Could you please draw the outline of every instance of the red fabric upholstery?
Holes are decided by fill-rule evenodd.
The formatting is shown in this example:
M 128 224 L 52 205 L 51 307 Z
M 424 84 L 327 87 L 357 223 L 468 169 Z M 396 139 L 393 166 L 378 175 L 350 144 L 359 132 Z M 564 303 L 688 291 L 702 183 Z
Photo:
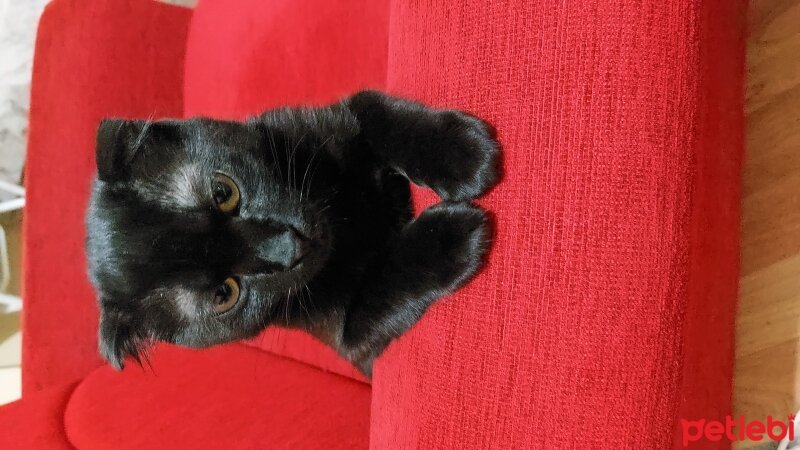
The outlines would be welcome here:
M 196 351 L 164 345 L 152 353 L 152 370 L 134 367 L 119 374 L 109 367 L 100 368 L 87 377 L 76 389 L 67 407 L 64 421 L 69 439 L 77 448 L 106 449 L 252 449 L 259 448 L 356 449 L 368 447 L 370 390 L 368 385 L 334 374 L 328 374 L 306 365 L 237 344 L 233 344 L 202 351 Z
M 88 1 L 78 0 L 56 0 L 48 6 L 41 20 L 36 45 L 31 104 L 30 135 L 26 167 L 27 204 L 25 209 L 23 254 L 24 290 L 23 330 L 23 393 L 80 378 L 101 363 L 96 344 L 97 310 L 93 293 L 86 278 L 84 249 L 84 216 L 94 165 L 94 143 L 96 127 L 100 119 L 107 116 L 136 117 L 180 116 L 182 108 L 182 70 L 183 52 L 190 14 L 189 10 L 142 0 Z
M 325 0 L 279 0 L 267 2 L 259 0 L 241 0 L 234 9 L 227 0 L 203 0 L 194 13 L 186 54 L 185 116 L 202 115 L 225 118 L 239 118 L 260 113 L 267 109 L 292 104 L 324 104 L 338 100 L 348 94 L 363 88 L 381 88 L 385 85 L 388 36 L 388 0 L 358 0 L 345 2 Z M 364 379 L 351 365 L 337 356 L 335 352 L 304 333 L 282 329 L 270 329 L 249 343 L 255 346 L 358 379 Z
M 396 342 L 374 368 L 371 444 L 374 448 L 443 448 L 457 444 L 464 448 L 670 448 L 679 414 L 715 419 L 730 413 L 732 323 L 736 296 L 738 181 L 742 147 L 743 1 L 593 1 L 562 4 L 523 1 L 442 3 L 394 0 L 391 11 L 388 89 L 433 104 L 460 107 L 491 119 L 504 146 L 504 181 L 481 203 L 494 212 L 498 231 L 488 268 L 467 288 L 435 306 L 410 334 Z M 718 337 L 706 338 L 698 329 L 711 326 Z M 705 442 L 701 448 L 724 448 L 731 444 Z M 429 202 L 428 192 L 417 197 Z
M 356 90 L 369 87 L 380 88 L 385 85 L 388 35 L 388 0 L 356 0 L 342 1 L 320 0 L 238 0 L 234 8 L 228 0 L 202 0 L 195 12 L 188 43 L 186 62 L 185 115 L 211 115 L 217 117 L 240 118 L 262 112 L 267 108 L 297 104 L 322 104 L 335 101 Z
M 376 363 L 373 387 L 299 363 L 304 362 L 356 378 L 350 366 L 309 337 L 284 330 L 271 331 L 249 343 L 196 352 L 164 346 L 153 351 L 153 374 L 131 367 L 121 374 L 104 367 L 90 374 L 75 391 L 64 418 L 69 439 L 79 448 L 168 447 L 364 448 L 368 441 L 372 448 L 681 448 L 673 439 L 678 419 L 717 419 L 730 412 L 732 333 L 737 267 L 738 180 L 742 145 L 743 0 L 670 0 L 565 2 L 557 8 L 545 1 L 448 2 L 392 0 L 341 2 L 317 0 L 202 0 L 187 35 L 190 12 L 146 0 L 54 0 L 41 21 L 36 54 L 27 174 L 28 200 L 25 226 L 24 401 L 0 409 L 0 440 L 1 448 L 67 446 L 60 419 L 71 389 L 35 391 L 86 376 L 96 365 L 96 306 L 84 275 L 83 216 L 93 164 L 93 131 L 101 116 L 147 117 L 193 115 L 240 117 L 282 104 L 329 102 L 361 87 L 379 87 L 441 106 L 466 108 L 496 124 L 505 156 L 503 182 L 481 203 L 494 212 L 498 234 L 487 269 L 464 290 L 439 303 Z M 415 193 L 419 207 L 434 200 L 428 191 Z M 727 448 L 728 443 L 705 441 L 693 448 Z
M 71 383 L 61 386 L 47 388 L 32 394 L 26 394 L 25 399 L 4 406 L 0 408 L 0 440 L 0 449 L 41 449 L 54 450 L 63 449 L 68 450 L 73 448 L 67 438 L 64 428 L 63 418 L 65 409 L 70 396 L 77 383 Z

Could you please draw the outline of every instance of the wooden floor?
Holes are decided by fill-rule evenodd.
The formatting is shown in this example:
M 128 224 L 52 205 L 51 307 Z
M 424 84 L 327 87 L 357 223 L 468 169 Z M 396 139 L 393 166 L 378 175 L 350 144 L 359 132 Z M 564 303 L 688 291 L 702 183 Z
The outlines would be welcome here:
M 736 415 L 743 415 L 749 419 L 763 419 L 768 415 L 785 417 L 800 408 L 800 0 L 750 0 L 749 23 L 747 99 L 747 147 L 743 178 L 740 299 L 737 323 L 737 341 L 734 403 Z M 752 448 L 752 444 L 743 443 L 735 448 Z

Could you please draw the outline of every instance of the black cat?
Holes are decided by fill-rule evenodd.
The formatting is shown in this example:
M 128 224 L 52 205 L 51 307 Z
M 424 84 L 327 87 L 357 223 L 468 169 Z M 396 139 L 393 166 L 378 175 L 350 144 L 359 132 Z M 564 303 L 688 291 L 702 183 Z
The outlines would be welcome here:
M 305 329 L 370 375 L 374 358 L 394 339 L 409 329 L 436 299 L 459 288 L 480 268 L 490 236 L 485 212 L 467 202 L 483 193 L 497 181 L 499 150 L 489 125 L 474 116 L 454 110 L 438 110 L 373 91 L 364 91 L 333 105 L 321 108 L 277 109 L 241 123 L 203 119 L 155 121 L 104 120 L 99 126 L 96 155 L 98 171 L 87 216 L 89 275 L 98 293 L 101 314 L 98 345 L 103 356 L 119 370 L 126 355 L 138 360 L 149 341 L 160 340 L 192 347 L 202 347 L 255 336 L 270 324 Z M 408 181 L 433 189 L 444 200 L 413 219 Z

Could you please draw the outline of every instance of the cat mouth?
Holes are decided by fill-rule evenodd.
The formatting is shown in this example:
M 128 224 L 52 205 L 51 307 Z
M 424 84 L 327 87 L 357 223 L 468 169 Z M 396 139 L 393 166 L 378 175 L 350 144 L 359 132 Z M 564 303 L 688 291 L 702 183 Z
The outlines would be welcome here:
M 296 273 L 302 273 L 308 268 L 314 265 L 314 261 L 321 258 L 324 259 L 324 244 L 315 239 L 306 238 L 298 243 L 298 250 L 293 261 L 287 268 L 287 272 Z
M 324 264 L 327 260 L 330 252 L 330 245 L 326 235 L 319 228 L 305 232 L 298 232 L 298 252 L 293 261 L 288 268 L 287 272 L 306 280 L 313 277 Z
M 296 239 L 296 253 L 294 261 L 290 265 L 290 270 L 291 270 L 300 265 L 307 256 L 314 246 L 315 240 L 310 237 L 304 232 L 295 227 L 290 227 L 290 228 Z
M 306 257 L 306 253 L 304 252 L 297 256 L 297 257 L 294 262 L 290 265 L 289 270 L 292 271 L 296 270 L 300 270 L 303 262 Z

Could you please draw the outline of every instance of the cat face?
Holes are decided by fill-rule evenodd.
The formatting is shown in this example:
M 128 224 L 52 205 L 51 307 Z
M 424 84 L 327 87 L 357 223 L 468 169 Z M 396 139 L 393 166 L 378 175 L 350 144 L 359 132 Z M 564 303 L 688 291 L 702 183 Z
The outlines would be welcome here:
M 198 347 L 254 336 L 282 312 L 288 297 L 307 282 L 325 265 L 332 244 L 323 206 L 326 194 L 313 187 L 313 161 L 301 139 L 286 130 L 272 129 L 260 122 L 225 122 L 206 119 L 183 120 L 154 122 L 107 120 L 100 124 L 97 142 L 98 177 L 94 184 L 87 219 L 87 249 L 90 277 L 98 293 L 101 312 L 99 336 L 101 354 L 119 369 L 125 356 L 138 357 L 142 346 L 154 339 Z

